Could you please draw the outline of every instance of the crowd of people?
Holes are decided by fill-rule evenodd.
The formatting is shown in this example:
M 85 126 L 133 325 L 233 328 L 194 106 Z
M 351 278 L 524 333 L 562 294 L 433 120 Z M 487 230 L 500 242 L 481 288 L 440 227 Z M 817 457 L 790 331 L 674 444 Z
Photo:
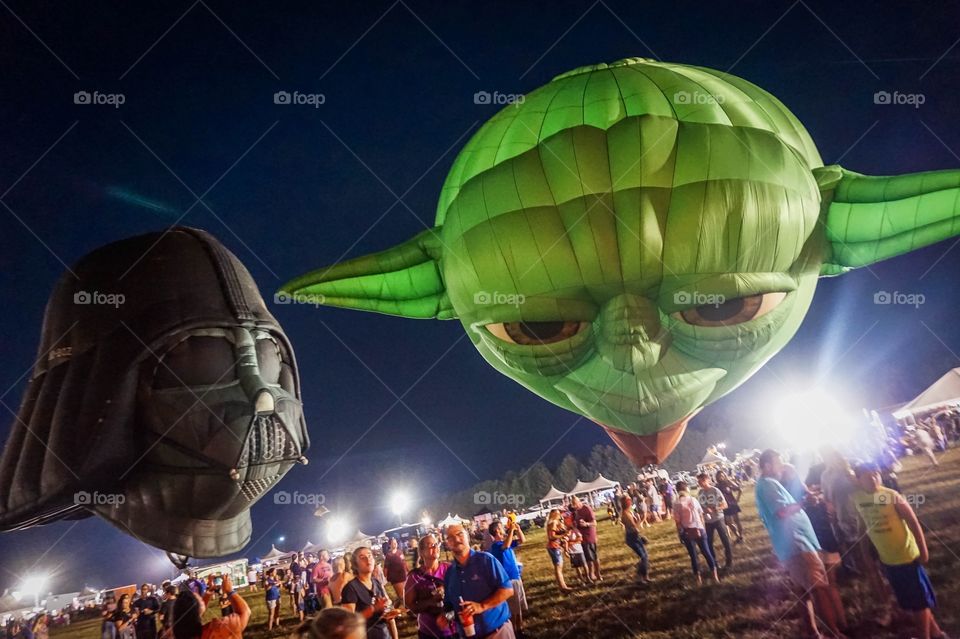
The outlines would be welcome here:
M 694 583 L 719 582 L 734 566 L 735 547 L 745 541 L 740 505 L 745 484 L 755 482 L 756 510 L 770 537 L 773 549 L 803 605 L 802 621 L 809 636 L 843 638 L 850 624 L 837 586 L 839 578 L 861 579 L 876 602 L 890 609 L 878 621 L 887 626 L 893 618 L 893 601 L 913 624 L 920 639 L 947 638 L 935 620 L 936 594 L 924 567 L 929 558 L 925 534 L 908 499 L 899 492 L 900 455 L 919 454 L 937 464 L 936 454 L 960 439 L 960 416 L 954 411 L 905 420 L 886 432 L 886 442 L 863 456 L 870 461 L 854 464 L 834 448 L 824 447 L 804 477 L 775 450 L 673 481 L 659 475 L 615 488 L 601 503 L 597 495 L 571 497 L 544 517 L 546 551 L 558 590 L 563 594 L 604 581 L 598 549 L 596 509 L 605 505 L 611 524 L 622 529 L 626 546 L 637 556 L 636 581 L 643 587 L 656 579 L 645 533 L 650 527 L 674 525 L 678 541 L 688 553 Z M 250 590 L 263 592 L 269 632 L 281 630 L 281 613 L 285 607 L 300 625 L 288 629 L 300 639 L 399 639 L 398 624 L 415 624 L 420 639 L 471 636 L 507 639 L 523 636 L 528 605 L 517 550 L 527 542 L 523 523 L 509 511 L 472 530 L 459 523 L 403 541 L 392 537 L 382 545 L 358 547 L 336 558 L 326 551 L 293 554 L 288 562 L 246 574 Z M 190 570 L 178 584 L 142 585 L 138 593 L 107 600 L 102 608 L 101 639 L 239 639 L 250 620 L 250 607 L 234 590 L 230 575 L 212 575 L 203 580 Z M 28 621 L 12 620 L 6 626 L 6 639 L 46 639 L 51 617 L 42 612 Z M 204 611 L 215 603 L 221 614 L 203 624 Z
M 795 587 L 798 600 L 804 604 L 803 623 L 810 637 L 822 637 L 820 625 L 829 637 L 845 638 L 849 622 L 837 585 L 841 573 L 864 580 L 872 599 L 887 611 L 878 620 L 882 626 L 891 623 L 891 600 L 913 622 L 915 635 L 921 639 L 947 638 L 935 620 L 936 595 L 924 566 L 930 560 L 925 534 L 909 501 L 900 493 L 892 464 L 884 467 L 872 460 L 853 465 L 834 448 L 825 447 L 804 482 L 792 465 L 784 462 L 780 453 L 772 449 L 763 452 L 759 459 L 760 476 L 756 485 L 756 505 L 760 518 L 769 534 L 774 552 Z

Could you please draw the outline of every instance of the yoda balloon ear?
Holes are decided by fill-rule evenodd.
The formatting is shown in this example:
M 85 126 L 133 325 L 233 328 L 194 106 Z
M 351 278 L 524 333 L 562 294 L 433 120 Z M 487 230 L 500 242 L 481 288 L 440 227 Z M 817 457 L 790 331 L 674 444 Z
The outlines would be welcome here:
M 447 296 L 439 268 L 442 246 L 439 238 L 440 226 L 422 232 L 406 242 L 381 252 L 360 257 L 310 272 L 285 284 L 278 295 L 278 301 L 299 301 L 415 318 L 452 319 L 456 316 Z
M 813 169 L 823 196 L 824 211 L 820 217 L 825 225 L 830 251 L 820 271 L 824 275 L 834 275 L 912 251 L 960 234 L 960 170 L 943 170 L 895 176 L 865 176 L 833 165 Z

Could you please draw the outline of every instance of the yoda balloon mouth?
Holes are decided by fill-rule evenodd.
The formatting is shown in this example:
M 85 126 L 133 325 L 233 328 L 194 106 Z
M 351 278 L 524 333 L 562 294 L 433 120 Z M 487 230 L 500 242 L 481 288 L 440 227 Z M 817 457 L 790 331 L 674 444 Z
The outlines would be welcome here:
M 791 339 L 809 308 L 818 279 L 899 255 L 960 233 L 960 169 L 887 177 L 865 176 L 823 163 L 811 138 L 797 118 L 775 97 L 745 80 L 711 69 L 636 58 L 574 69 L 501 110 L 476 133 L 454 161 L 441 192 L 434 227 L 393 248 L 323 268 L 294 279 L 282 288 L 292 296 L 311 296 L 325 304 L 415 318 L 459 319 L 479 352 L 496 369 L 545 399 L 599 423 L 636 464 L 660 462 L 673 450 L 693 414 L 743 383 Z

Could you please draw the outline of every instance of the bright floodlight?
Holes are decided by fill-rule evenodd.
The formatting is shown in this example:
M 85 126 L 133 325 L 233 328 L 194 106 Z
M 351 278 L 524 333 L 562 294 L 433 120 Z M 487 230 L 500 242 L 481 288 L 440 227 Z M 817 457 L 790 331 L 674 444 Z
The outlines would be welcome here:
M 23 580 L 20 590 L 23 594 L 35 597 L 42 593 L 46 584 L 46 577 L 41 575 L 32 575 Z
M 327 519 L 326 534 L 330 543 L 339 544 L 346 540 L 349 533 L 348 523 L 343 517 L 332 516 Z
M 850 442 L 859 423 L 855 414 L 845 409 L 836 396 L 821 389 L 811 389 L 806 391 L 785 396 L 781 399 L 774 414 L 775 425 L 782 441 L 792 450 L 802 452 L 812 452 L 825 445 L 841 448 Z
M 405 492 L 395 492 L 390 499 L 390 506 L 391 510 L 395 515 L 400 516 L 407 511 L 410 504 L 410 498 Z

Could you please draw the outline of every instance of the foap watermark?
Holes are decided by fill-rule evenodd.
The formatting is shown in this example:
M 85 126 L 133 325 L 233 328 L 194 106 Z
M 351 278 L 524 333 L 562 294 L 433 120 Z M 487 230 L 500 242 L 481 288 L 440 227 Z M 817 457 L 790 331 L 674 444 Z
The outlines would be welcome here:
M 77 291 L 74 295 L 73 300 L 76 305 L 103 305 L 112 306 L 116 308 L 125 303 L 125 296 L 121 293 L 105 293 L 97 291 Z
M 280 505 L 317 506 L 324 505 L 325 501 L 325 495 L 321 493 L 302 493 L 298 491 L 289 492 L 287 491 L 278 491 L 274 493 L 274 504 Z
M 325 304 L 325 296 L 321 294 L 290 293 L 284 292 L 278 292 L 274 294 L 274 303 L 279 304 L 301 304 L 312 305 L 318 307 Z
M 905 105 L 912 106 L 917 109 L 926 101 L 925 94 L 919 93 L 902 93 L 898 91 L 889 92 L 887 91 L 879 91 L 873 94 L 874 104 L 881 105 Z
M 898 291 L 889 292 L 887 291 L 876 291 L 873 296 L 873 303 L 879 305 L 900 305 L 913 306 L 916 308 L 925 303 L 925 296 L 921 293 L 906 293 Z
M 74 504 L 78 506 L 104 506 L 121 505 L 125 503 L 126 499 L 125 495 L 121 493 L 102 493 L 98 491 L 89 492 L 87 491 L 79 491 L 74 494 Z
M 686 306 L 713 306 L 717 307 L 725 303 L 726 300 L 724 295 L 717 293 L 705 293 L 698 291 L 690 291 L 680 290 L 674 292 L 673 298 L 675 304 Z
M 482 90 L 474 93 L 473 98 L 474 104 L 479 105 L 516 105 L 523 104 L 525 100 L 525 94 L 513 94 L 501 93 L 497 91 L 490 92 Z
M 492 493 L 487 491 L 479 491 L 474 494 L 474 500 L 476 505 L 511 506 L 522 506 L 526 500 L 525 495 L 513 493 L 503 493 L 496 491 Z
M 725 99 L 723 95 L 715 95 L 707 92 L 697 91 L 687 92 L 689 91 L 679 91 L 674 93 L 674 101 L 676 104 L 691 105 L 724 104 Z
M 300 105 L 311 106 L 318 109 L 320 105 L 324 105 L 326 100 L 325 94 L 319 93 L 304 93 L 297 91 L 290 92 L 286 91 L 276 91 L 273 96 L 273 103 L 279 105 Z
M 73 99 L 74 104 L 81 105 L 88 105 L 111 106 L 118 108 L 125 103 L 126 99 L 124 93 L 102 93 L 98 91 L 89 92 L 84 90 L 74 92 Z
M 525 295 L 518 293 L 508 293 L 496 291 L 479 291 L 474 294 L 474 303 L 477 305 L 508 305 L 518 307 L 525 303 Z
M 902 500 L 911 506 L 912 508 L 917 509 L 926 503 L 927 499 L 925 493 L 908 493 L 898 494 L 879 492 L 874 494 L 874 503 L 880 505 L 895 505 Z

